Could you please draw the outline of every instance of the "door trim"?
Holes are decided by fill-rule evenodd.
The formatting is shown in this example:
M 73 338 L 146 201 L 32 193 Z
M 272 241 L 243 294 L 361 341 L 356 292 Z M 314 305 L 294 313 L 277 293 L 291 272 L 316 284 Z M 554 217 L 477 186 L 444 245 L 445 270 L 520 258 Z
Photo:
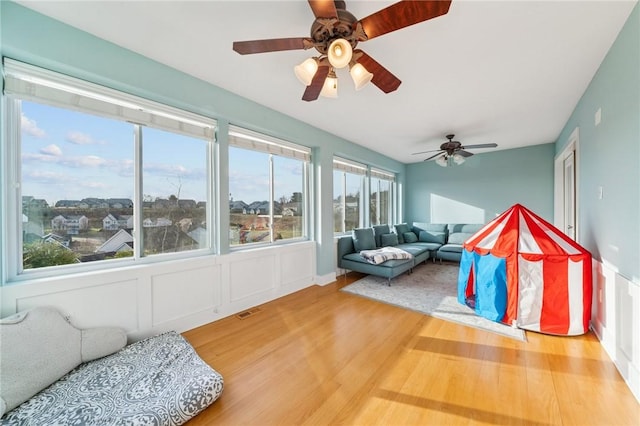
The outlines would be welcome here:
M 575 241 L 579 243 L 580 237 L 579 228 L 579 217 L 580 219 L 579 208 L 580 204 L 579 199 L 580 190 L 579 155 L 579 129 L 577 126 L 568 138 L 568 142 L 564 149 L 555 157 L 554 164 L 554 225 L 564 232 L 565 227 L 564 210 L 564 159 L 573 152 L 574 156 L 575 184 Z

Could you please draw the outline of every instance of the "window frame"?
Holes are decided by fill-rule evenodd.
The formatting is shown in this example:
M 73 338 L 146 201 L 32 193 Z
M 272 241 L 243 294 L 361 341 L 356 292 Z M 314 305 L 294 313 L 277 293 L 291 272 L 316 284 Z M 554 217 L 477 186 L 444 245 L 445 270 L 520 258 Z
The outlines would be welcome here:
M 380 223 L 380 181 L 385 181 L 389 182 L 388 206 L 387 213 L 388 220 L 387 224 L 391 226 L 395 220 L 394 216 L 396 201 L 395 193 L 396 189 L 396 177 L 394 173 L 372 167 L 369 169 L 369 179 L 370 185 L 369 196 L 371 197 L 374 191 L 373 184 L 374 179 L 376 179 L 378 183 L 376 190 L 376 213 L 377 223 L 370 223 L 370 225 L 383 225 L 386 223 Z M 369 218 L 371 218 L 371 212 L 369 212 Z
M 228 131 L 228 148 L 241 149 L 268 154 L 269 186 L 269 242 L 252 242 L 248 243 L 232 244 L 230 240 L 228 246 L 231 252 L 247 250 L 259 247 L 264 247 L 295 243 L 303 241 L 309 241 L 311 237 L 311 192 L 310 180 L 312 153 L 311 148 L 258 132 L 231 124 Z M 285 239 L 274 239 L 274 219 L 275 185 L 274 156 L 299 160 L 302 162 L 302 172 L 303 176 L 302 189 L 303 193 L 302 212 L 302 236 Z M 230 215 L 232 213 L 227 209 L 226 214 Z M 232 164 L 227 164 L 229 170 Z M 219 214 L 224 214 L 221 210 Z
M 367 166 L 358 162 L 352 161 L 342 157 L 333 156 L 333 175 L 335 178 L 335 172 L 338 171 L 342 173 L 342 201 L 341 212 L 342 210 L 340 231 L 335 231 L 336 227 L 334 222 L 333 229 L 334 236 L 344 235 L 352 231 L 346 229 L 346 208 L 347 186 L 347 173 L 354 176 L 360 176 L 360 197 L 359 201 L 360 207 L 358 215 L 358 228 L 365 227 L 365 219 L 369 213 L 369 209 L 366 206 L 366 188 Z
M 1 99 L 5 131 L 2 137 L 5 142 L 0 150 L 4 172 L 0 174 L 0 179 L 3 183 L 1 197 L 6 208 L 1 212 L 2 228 L 5 237 L 3 250 L 6 254 L 2 263 L 3 282 L 8 283 L 92 271 L 106 270 L 139 264 L 162 262 L 197 256 L 216 254 L 217 249 L 215 243 L 215 213 L 218 207 L 215 190 L 217 178 L 215 162 L 217 147 L 215 136 L 217 127 L 216 120 L 89 82 L 10 59 L 4 57 L 4 89 Z M 66 265 L 49 266 L 35 269 L 23 269 L 22 208 L 22 171 L 21 105 L 23 101 L 31 102 L 101 117 L 112 120 L 129 122 L 132 126 L 132 142 L 134 165 L 133 187 L 134 245 L 134 256 L 130 258 L 114 259 Z M 207 156 L 206 219 L 208 232 L 207 247 L 181 252 L 161 253 L 143 256 L 142 225 L 142 169 L 144 165 L 142 155 L 142 135 L 144 126 L 204 140 L 207 144 Z M 68 98 L 78 99 L 77 104 L 65 103 Z M 78 106 L 83 102 L 91 107 Z M 41 99 L 37 93 L 44 93 Z

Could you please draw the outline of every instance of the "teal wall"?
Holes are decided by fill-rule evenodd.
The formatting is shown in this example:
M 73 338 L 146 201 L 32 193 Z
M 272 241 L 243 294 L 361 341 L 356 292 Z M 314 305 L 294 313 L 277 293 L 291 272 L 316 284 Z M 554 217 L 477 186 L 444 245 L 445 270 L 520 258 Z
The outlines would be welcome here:
M 439 222 L 438 218 L 431 218 L 432 207 L 437 208 L 432 202 L 445 198 L 445 204 L 458 205 L 460 209 L 470 208 L 483 211 L 484 215 L 482 222 L 487 222 L 514 204 L 519 203 L 529 208 L 547 220 L 553 221 L 553 182 L 554 144 L 542 144 L 523 148 L 513 149 L 473 155 L 463 165 L 443 168 L 432 161 L 411 164 L 407 166 L 406 204 L 406 221 L 411 222 Z M 451 211 L 451 219 L 444 222 L 454 223 L 459 211 Z
M 314 202 L 314 237 L 318 243 L 317 274 L 324 275 L 334 272 L 332 196 L 332 160 L 334 153 L 397 173 L 400 185 L 404 180 L 405 165 L 387 157 L 289 117 L 171 68 L 11 2 L 0 1 L 0 55 L 49 69 L 189 111 L 217 119 L 221 129 L 219 133 L 221 167 L 218 204 L 226 208 L 228 189 L 226 154 L 227 143 L 225 130 L 229 123 L 245 127 L 313 148 L 315 181 L 317 193 Z M 223 253 L 228 245 L 226 231 L 218 235 Z M 224 214 L 218 218 L 221 229 L 228 229 L 228 217 Z M 290 102 L 301 102 L 295 98 Z
M 636 283 L 640 283 L 640 6 L 636 5 L 620 33 L 562 131 L 556 144 L 556 152 L 560 154 L 567 145 L 569 136 L 575 129 L 579 128 L 578 194 L 579 198 L 579 240 L 597 259 L 606 261 L 622 275 Z M 594 114 L 601 108 L 601 123 L 595 127 Z M 603 187 L 603 199 L 598 199 L 598 187 Z

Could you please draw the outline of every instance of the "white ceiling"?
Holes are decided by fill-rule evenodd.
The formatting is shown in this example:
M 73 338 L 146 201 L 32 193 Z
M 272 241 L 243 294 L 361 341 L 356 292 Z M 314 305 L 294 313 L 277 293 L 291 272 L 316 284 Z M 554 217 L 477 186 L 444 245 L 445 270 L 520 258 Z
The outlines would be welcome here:
M 502 149 L 554 142 L 619 32 L 637 1 L 506 1 L 454 0 L 448 14 L 357 45 L 403 81 L 397 91 L 385 94 L 371 84 L 356 93 L 346 70 L 339 70 L 339 99 L 322 98 L 308 103 L 300 100 L 305 88 L 293 75 L 293 66 L 312 56 L 315 51 L 286 51 L 242 56 L 232 50 L 232 41 L 290 37 L 307 37 L 314 18 L 307 1 L 18 1 L 18 3 L 319 128 L 405 163 L 421 162 L 427 155 L 410 155 L 415 152 L 437 149 L 449 132 L 465 145 L 495 142 Z M 347 1 L 347 10 L 360 19 L 396 1 Z

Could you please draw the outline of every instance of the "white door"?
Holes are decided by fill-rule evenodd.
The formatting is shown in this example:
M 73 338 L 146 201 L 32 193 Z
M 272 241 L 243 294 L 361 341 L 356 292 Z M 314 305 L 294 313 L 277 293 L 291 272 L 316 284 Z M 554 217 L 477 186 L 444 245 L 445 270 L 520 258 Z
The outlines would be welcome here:
M 576 196 L 575 173 L 575 151 L 571 150 L 563 161 L 563 171 L 564 213 L 564 233 L 574 240 L 576 237 L 575 231 L 576 217 Z

